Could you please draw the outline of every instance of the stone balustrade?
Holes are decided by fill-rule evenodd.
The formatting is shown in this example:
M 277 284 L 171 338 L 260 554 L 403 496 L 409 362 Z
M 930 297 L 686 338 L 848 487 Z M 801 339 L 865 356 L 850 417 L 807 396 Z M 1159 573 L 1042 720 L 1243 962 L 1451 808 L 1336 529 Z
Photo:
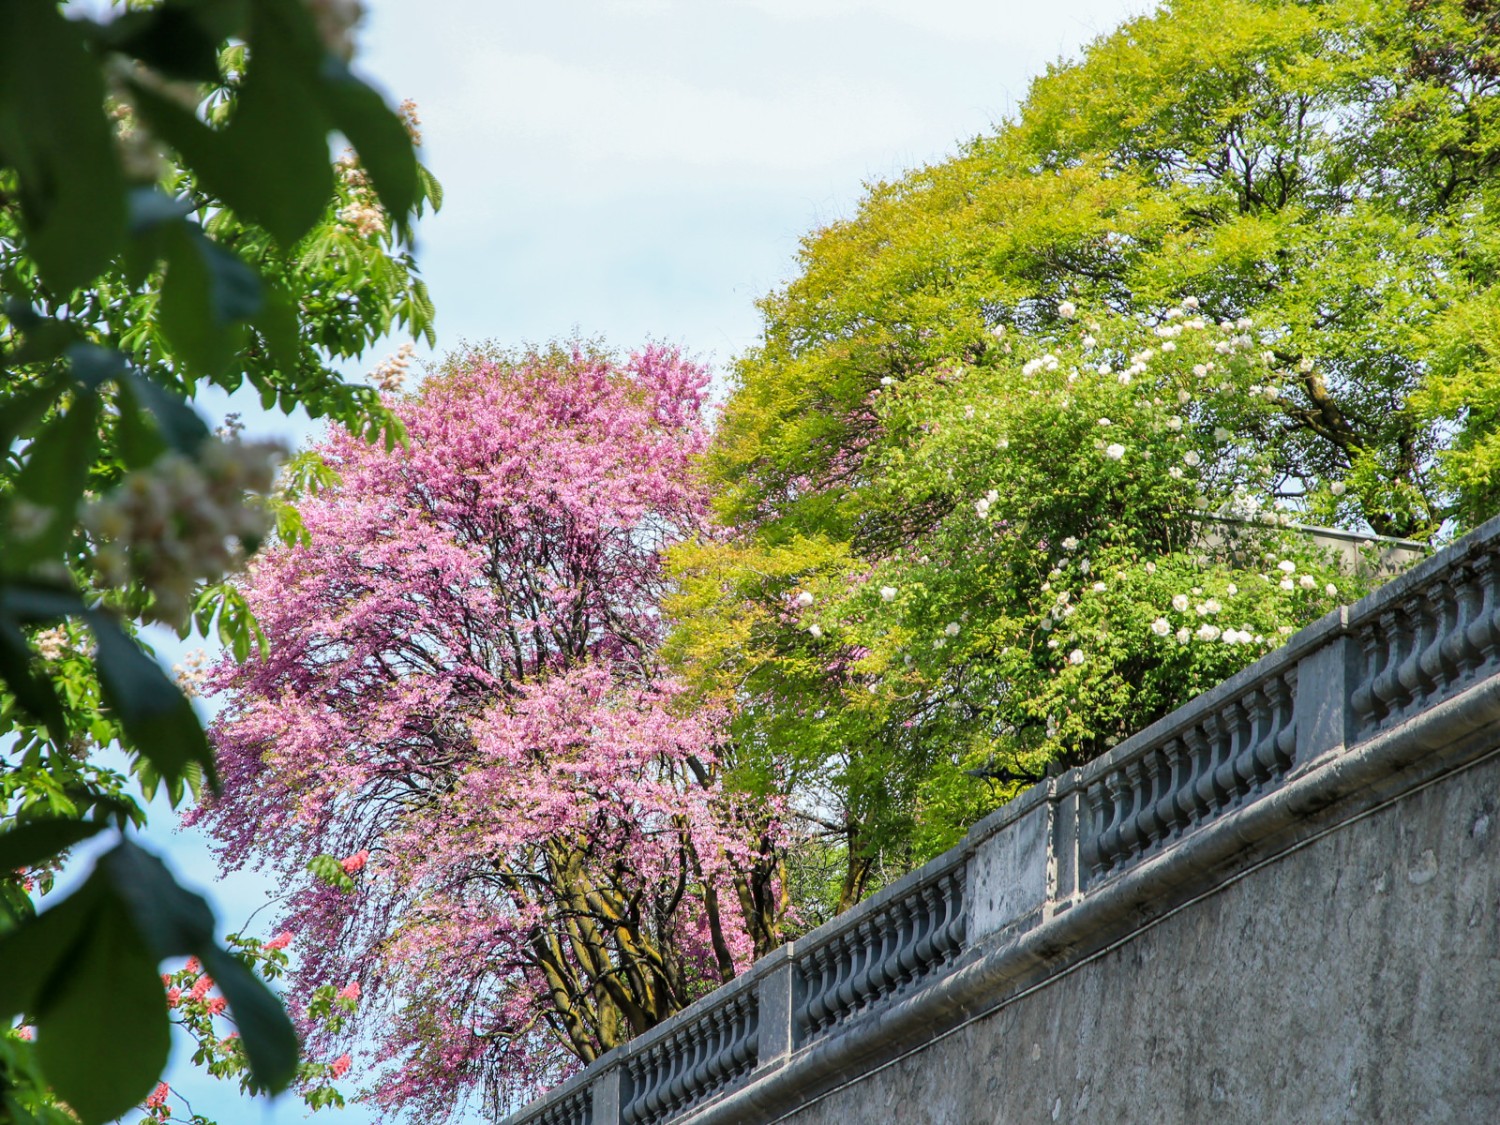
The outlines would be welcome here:
M 1464 745 L 1463 732 L 1500 722 L 1500 523 L 1498 518 L 1351 606 L 1336 610 L 1257 662 L 1087 765 L 1039 783 L 972 829 L 963 843 L 810 934 L 784 947 L 661 1026 L 609 1054 L 510 1119 L 511 1125 L 659 1125 L 669 1121 L 770 1121 L 853 1071 L 890 1056 L 901 1037 L 932 1038 L 1007 982 L 1044 977 L 1081 951 L 1100 948 L 1250 857 L 1273 854 L 1323 810 L 1437 769 L 1446 745 Z

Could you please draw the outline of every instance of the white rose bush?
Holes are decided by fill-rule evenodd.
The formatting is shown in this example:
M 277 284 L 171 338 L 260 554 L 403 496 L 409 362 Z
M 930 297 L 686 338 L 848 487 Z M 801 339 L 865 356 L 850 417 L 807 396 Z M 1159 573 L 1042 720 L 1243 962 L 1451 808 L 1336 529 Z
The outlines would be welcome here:
M 1364 590 L 1361 574 L 1344 574 L 1298 525 L 1327 486 L 1289 476 L 1262 435 L 1275 421 L 1275 397 L 1292 378 L 1274 359 L 1284 344 L 1245 320 L 1211 323 L 1188 301 L 1143 316 L 1115 317 L 1059 307 L 1033 340 L 1008 332 L 1013 353 L 993 349 L 975 362 L 941 364 L 871 392 L 870 407 L 884 435 L 867 453 L 858 518 L 873 526 L 901 523 L 909 530 L 874 566 L 829 582 L 805 609 L 822 645 L 842 653 L 831 667 L 846 708 L 858 708 L 930 766 L 916 805 L 930 814 L 929 847 L 950 845 L 961 825 L 1057 766 L 1079 765 L 1283 643 L 1290 633 Z

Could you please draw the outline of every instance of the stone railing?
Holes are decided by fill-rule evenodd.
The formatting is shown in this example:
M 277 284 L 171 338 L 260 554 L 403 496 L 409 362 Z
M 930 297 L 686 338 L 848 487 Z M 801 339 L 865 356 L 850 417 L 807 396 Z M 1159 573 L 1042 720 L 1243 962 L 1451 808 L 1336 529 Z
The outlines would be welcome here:
M 511 1125 L 649 1125 L 767 1120 L 899 1049 L 896 1041 L 929 1038 L 1019 979 L 1040 980 L 1075 955 L 1119 938 L 1248 857 L 1274 853 L 1329 808 L 1442 767 L 1446 746 L 1463 744 L 1463 732 L 1500 722 L 1500 524 L 1498 518 L 1351 606 L 1343 607 L 1290 638 L 1287 644 L 1088 764 L 1033 787 L 972 829 L 962 844 L 815 931 L 785 946 L 672 1019 L 605 1057 L 510 1119 Z
M 855 926 L 833 924 L 796 943 L 792 956 L 793 990 L 793 1038 L 799 1045 L 812 1042 L 860 1012 L 909 990 L 953 960 L 964 946 L 967 920 L 965 906 L 966 856 L 961 852 L 950 852 L 862 904 Z

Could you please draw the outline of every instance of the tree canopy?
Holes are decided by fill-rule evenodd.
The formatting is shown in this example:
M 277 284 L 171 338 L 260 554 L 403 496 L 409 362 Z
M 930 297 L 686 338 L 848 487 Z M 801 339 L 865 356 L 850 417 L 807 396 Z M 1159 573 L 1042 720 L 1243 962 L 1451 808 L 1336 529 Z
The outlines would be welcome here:
M 381 449 L 340 430 L 318 449 L 320 487 L 299 499 L 302 533 L 259 554 L 241 588 L 269 644 L 242 665 L 228 659 L 216 678 L 229 703 L 212 728 L 225 787 L 198 815 L 223 843 L 227 862 L 269 864 L 295 893 L 284 925 L 298 934 L 306 985 L 358 980 L 383 1016 L 363 1025 L 390 1064 L 376 1086 L 385 1107 L 441 1116 L 476 1094 L 491 1111 L 660 1022 L 767 951 L 766 813 L 733 804 L 718 782 L 716 716 L 683 706 L 658 657 L 663 549 L 700 526 L 707 498 L 690 467 L 707 441 L 700 414 L 706 371 L 659 347 L 621 361 L 583 345 L 515 354 L 482 351 L 457 357 L 413 397 L 391 403 L 410 436 L 410 448 Z M 367 855 L 360 880 L 321 881 L 318 856 Z
M 708 458 L 722 532 L 676 553 L 681 625 L 671 649 L 690 681 L 736 716 L 732 764 L 745 786 L 783 794 L 803 812 L 812 883 L 834 909 L 951 841 L 964 825 L 1054 764 L 1078 764 L 1264 652 L 1287 631 L 1361 591 L 1371 572 L 1340 574 L 1286 520 L 1437 542 L 1483 520 L 1500 498 L 1493 330 L 1498 9 L 1468 0 L 1400 3 L 1176 0 L 1104 37 L 1036 81 L 1017 115 L 949 160 L 871 188 L 854 216 L 807 236 L 795 280 L 763 300 L 764 340 L 735 364 L 734 386 Z

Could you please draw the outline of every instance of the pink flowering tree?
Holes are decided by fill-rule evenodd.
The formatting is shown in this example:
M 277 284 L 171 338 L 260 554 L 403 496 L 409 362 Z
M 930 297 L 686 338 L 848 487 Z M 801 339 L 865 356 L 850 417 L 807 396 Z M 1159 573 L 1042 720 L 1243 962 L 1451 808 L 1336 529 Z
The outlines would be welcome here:
M 770 827 L 763 812 L 738 808 L 721 786 L 716 715 L 686 708 L 658 663 L 664 550 L 700 525 L 707 501 L 693 464 L 703 445 L 704 369 L 653 346 L 623 362 L 585 347 L 522 354 L 475 352 L 454 361 L 396 407 L 411 442 L 390 452 L 338 431 L 316 450 L 318 486 L 299 499 L 303 532 L 257 557 L 242 590 L 269 643 L 246 663 L 221 666 L 215 684 L 228 700 L 213 730 L 225 791 L 194 815 L 218 837 L 226 865 L 269 865 L 296 889 L 284 924 L 305 939 L 301 985 L 360 983 L 365 992 L 356 1029 L 379 1049 L 375 1096 L 388 1108 L 443 1115 L 476 1094 L 493 1109 L 653 1026 L 744 967 L 774 932 Z

